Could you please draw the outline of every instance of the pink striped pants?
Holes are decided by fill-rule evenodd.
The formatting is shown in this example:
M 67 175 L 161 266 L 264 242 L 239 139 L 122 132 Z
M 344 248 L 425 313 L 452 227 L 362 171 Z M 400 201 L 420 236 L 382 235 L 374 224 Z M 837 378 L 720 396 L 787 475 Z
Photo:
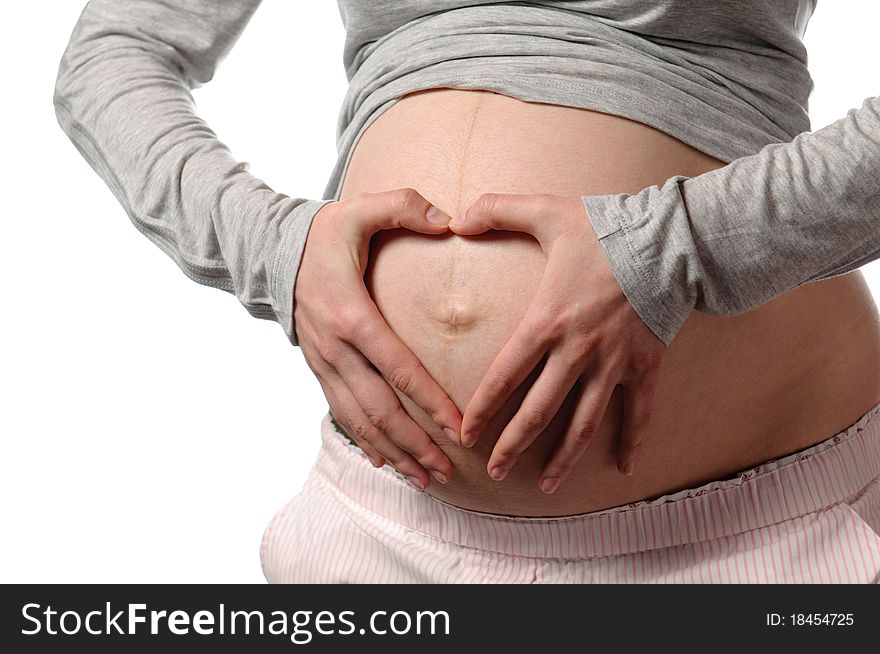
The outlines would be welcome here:
M 880 404 L 848 428 L 817 445 L 721 480 L 653 499 L 579 515 L 554 518 L 517 517 L 482 513 L 454 507 L 414 488 L 392 468 L 373 469 L 363 453 L 332 425 L 329 412 L 322 420 L 322 449 L 302 491 L 277 512 L 263 533 L 260 552 L 264 576 L 273 583 L 880 583 Z

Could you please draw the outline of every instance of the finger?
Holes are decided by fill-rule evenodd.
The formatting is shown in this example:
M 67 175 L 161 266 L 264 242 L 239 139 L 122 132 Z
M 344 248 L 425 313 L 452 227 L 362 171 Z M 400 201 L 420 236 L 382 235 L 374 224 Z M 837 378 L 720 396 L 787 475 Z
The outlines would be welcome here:
M 355 441 L 360 448 L 366 455 L 374 467 L 379 468 L 383 467 L 386 461 L 370 444 L 362 440 L 359 441 L 354 435 L 354 429 L 352 424 L 347 415 L 345 408 L 339 401 L 337 395 L 332 389 L 330 384 L 324 382 L 319 376 L 319 382 L 330 405 L 331 414 L 334 418 L 344 429 L 348 437 Z
M 343 384 L 335 370 L 313 349 L 310 341 L 305 340 L 300 343 L 307 364 L 317 378 L 330 405 L 331 414 L 346 430 L 347 435 L 365 452 L 374 467 L 381 468 L 385 463 L 385 459 L 368 443 L 355 436 L 354 429 L 343 404 L 339 401 L 337 393 L 334 389 L 334 385 Z
M 461 433 L 461 444 L 466 447 L 473 446 L 489 423 L 516 389 L 521 385 L 542 359 L 546 351 L 546 343 L 543 337 L 536 335 L 531 320 L 524 318 L 514 333 L 494 359 L 466 407 L 462 420 Z
M 334 415 L 342 416 L 349 428 L 348 434 L 363 451 L 378 457 L 371 462 L 377 467 L 382 467 L 387 459 L 398 471 L 407 476 L 414 485 L 420 488 L 426 487 L 424 470 L 415 459 L 396 445 L 386 436 L 373 427 L 361 409 L 345 382 L 336 369 L 333 363 L 314 351 L 310 341 L 303 341 L 303 349 L 308 364 L 318 379 L 327 397 L 332 398 L 335 403 L 332 408 Z
M 340 370 L 345 370 L 345 384 L 357 402 L 361 410 L 372 425 L 413 458 L 439 481 L 444 484 L 452 476 L 452 465 L 450 460 L 427 434 L 406 412 L 400 404 L 400 400 L 382 376 L 369 366 L 367 360 L 359 353 L 351 350 L 349 355 L 340 362 Z
M 343 426 L 345 433 L 351 440 L 355 441 L 361 450 L 363 450 L 373 466 L 377 468 L 381 468 L 385 465 L 386 461 L 384 457 L 376 451 L 374 447 L 364 440 L 358 441 L 353 434 L 354 428 L 351 422 L 347 417 L 338 400 L 334 400 L 331 406 L 331 413 L 339 424 Z M 340 414 L 341 418 L 337 418 Z
M 347 224 L 355 230 L 356 238 L 363 240 L 380 230 L 403 228 L 426 234 L 438 234 L 448 231 L 449 215 L 433 205 L 413 188 L 403 188 L 376 193 L 363 193 L 353 197 L 342 210 L 344 215 L 352 214 Z
M 559 196 L 544 194 L 509 194 L 485 193 L 465 210 L 453 218 L 449 224 L 449 230 L 461 235 L 473 235 L 482 233 L 492 229 L 530 233 L 542 242 L 549 234 L 544 227 L 553 223 L 546 218 L 558 210 Z
M 344 383 L 340 383 L 336 387 L 337 398 L 344 411 L 352 430 L 350 434 L 359 445 L 364 441 L 383 457 L 397 470 L 409 479 L 412 484 L 422 490 L 428 487 L 431 477 L 427 472 L 413 457 L 398 446 L 386 435 L 379 430 L 375 428 L 361 409 L 355 397 Z
M 558 412 L 570 390 L 583 371 L 583 364 L 561 352 L 550 356 L 540 375 L 529 390 L 518 411 L 503 430 L 497 441 L 487 464 L 487 471 L 494 480 L 499 481 L 505 478 L 520 456 L 538 437 L 547 427 Z
M 623 415 L 617 456 L 618 470 L 625 475 L 629 476 L 633 474 L 638 450 L 643 443 L 653 404 L 653 397 L 655 392 L 657 374 L 649 373 L 638 381 L 625 384 L 623 392 Z
M 363 305 L 368 308 L 346 331 L 348 342 L 376 368 L 390 385 L 409 398 L 426 413 L 453 443 L 460 444 L 462 419 L 457 407 L 411 351 L 388 325 L 364 288 Z
M 602 375 L 593 375 L 586 373 L 579 380 L 580 387 L 566 432 L 553 451 L 539 478 L 539 486 L 544 493 L 553 493 L 569 475 L 577 462 L 581 459 L 598 431 L 605 414 L 616 384 L 610 374 Z

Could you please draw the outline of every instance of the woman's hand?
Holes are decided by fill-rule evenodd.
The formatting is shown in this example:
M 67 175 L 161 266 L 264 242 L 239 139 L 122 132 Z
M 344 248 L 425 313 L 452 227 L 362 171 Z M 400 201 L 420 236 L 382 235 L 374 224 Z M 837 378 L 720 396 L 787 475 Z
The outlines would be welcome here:
M 335 417 L 349 426 L 349 434 L 379 468 L 387 460 L 422 490 L 430 484 L 429 472 L 443 484 L 452 476 L 452 462 L 406 412 L 392 388 L 398 389 L 429 415 L 456 445 L 462 420 L 457 408 L 408 348 L 389 327 L 370 296 L 364 282 L 371 236 L 381 229 L 405 228 L 424 234 L 446 233 L 449 216 L 439 210 L 426 217 L 431 204 L 413 189 L 406 188 L 378 193 L 364 193 L 324 205 L 315 215 L 307 239 L 294 290 L 294 320 L 301 349 L 310 367 L 319 380 Z
M 536 296 L 519 326 L 491 365 L 463 413 L 462 444 L 471 447 L 487 424 L 546 354 L 547 363 L 525 397 L 518 411 L 502 432 L 487 463 L 487 471 L 494 480 L 503 479 L 519 457 L 547 427 L 578 379 L 580 383 L 567 430 L 540 476 L 539 485 L 544 492 L 553 493 L 582 456 L 601 423 L 616 384 L 624 387 L 623 419 L 618 447 L 618 470 L 632 475 L 635 458 L 651 411 L 652 399 L 666 345 L 650 331 L 628 302 L 611 270 L 578 196 L 485 194 L 449 224 L 450 230 L 460 235 L 476 235 L 491 229 L 530 233 L 538 240 L 548 260 Z

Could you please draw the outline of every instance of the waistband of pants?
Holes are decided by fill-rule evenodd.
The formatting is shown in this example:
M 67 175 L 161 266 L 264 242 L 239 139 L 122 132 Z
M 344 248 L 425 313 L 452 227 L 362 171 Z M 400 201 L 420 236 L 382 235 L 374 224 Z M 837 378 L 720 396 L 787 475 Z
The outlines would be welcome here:
M 627 554 L 721 538 L 772 525 L 820 511 L 851 498 L 880 474 L 880 403 L 847 428 L 820 443 L 780 458 L 767 461 L 734 476 L 655 498 L 582 514 L 557 517 L 524 517 L 487 513 L 456 507 L 415 488 L 390 466 L 374 469 L 364 453 L 335 426 L 329 410 L 322 420 L 322 446 L 313 470 L 349 504 L 418 534 L 467 547 L 510 555 L 543 558 L 587 558 Z

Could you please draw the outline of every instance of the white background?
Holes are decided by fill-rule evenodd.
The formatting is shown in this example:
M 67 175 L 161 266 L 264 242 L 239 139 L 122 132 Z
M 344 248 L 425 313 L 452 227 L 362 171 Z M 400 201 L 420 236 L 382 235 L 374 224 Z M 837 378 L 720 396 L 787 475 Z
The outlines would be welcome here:
M 318 450 L 320 420 L 328 406 L 299 349 L 291 347 L 278 324 L 252 318 L 231 294 L 190 282 L 169 258 L 135 229 L 113 195 L 78 153 L 55 121 L 52 95 L 58 63 L 84 2 L 48 1 L 8 3 L 0 29 L 3 221 L 0 260 L 3 284 L 0 373 L 0 582 L 263 582 L 257 551 L 262 531 L 276 510 L 299 490 Z M 274 189 L 296 197 L 320 198 L 334 162 L 337 112 L 347 86 L 342 63 L 344 32 L 335 2 L 265 0 L 211 83 L 194 92 L 200 114 L 239 158 Z M 816 86 L 810 103 L 814 130 L 837 119 L 878 91 L 876 33 L 880 10 L 875 3 L 853 0 L 821 1 L 805 36 Z M 880 263 L 863 268 L 876 296 L 880 287 Z

